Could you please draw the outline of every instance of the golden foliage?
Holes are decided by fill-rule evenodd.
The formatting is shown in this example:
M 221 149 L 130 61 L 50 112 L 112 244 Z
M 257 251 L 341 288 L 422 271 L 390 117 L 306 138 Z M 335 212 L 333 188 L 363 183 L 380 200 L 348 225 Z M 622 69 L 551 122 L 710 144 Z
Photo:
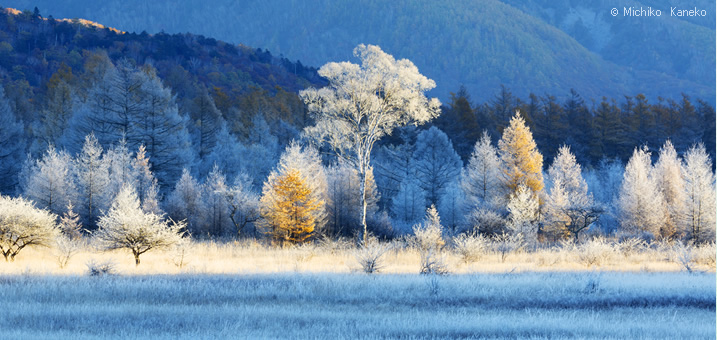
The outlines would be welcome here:
M 289 169 L 286 173 L 275 178 L 269 184 L 269 192 L 265 192 L 262 198 L 262 207 L 261 212 L 264 226 L 273 239 L 279 242 L 302 243 L 312 235 L 316 223 L 315 212 L 323 202 L 314 198 L 309 188 L 301 177 L 300 172 L 295 169 Z
M 504 163 L 504 182 L 508 190 L 508 195 L 515 192 L 520 184 L 524 184 L 536 194 L 542 190 L 544 185 L 542 176 L 543 158 L 539 152 L 531 132 L 517 110 L 516 113 L 511 119 L 509 126 L 505 128 L 503 135 L 499 143 L 499 151 L 501 158 Z

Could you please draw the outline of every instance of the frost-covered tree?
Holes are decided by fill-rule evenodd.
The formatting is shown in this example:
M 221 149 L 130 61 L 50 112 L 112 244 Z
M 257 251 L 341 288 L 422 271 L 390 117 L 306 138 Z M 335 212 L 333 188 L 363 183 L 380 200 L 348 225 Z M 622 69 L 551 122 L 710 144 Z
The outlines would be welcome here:
M 199 159 L 204 159 L 211 151 L 217 143 L 218 139 L 218 133 L 224 124 L 221 113 L 217 108 L 213 100 L 206 89 L 202 86 L 199 90 L 198 94 L 193 100 L 189 109 L 189 113 L 194 129 L 196 132 L 195 144 L 198 150 Z
M 419 182 L 414 178 L 407 178 L 401 183 L 399 191 L 392 201 L 391 211 L 397 220 L 406 224 L 412 224 L 418 221 L 421 217 L 425 209 L 426 205 L 425 191 L 420 186 Z
M 664 200 L 655 180 L 650 157 L 647 147 L 634 149 L 633 154 L 625 168 L 624 177 L 620 191 L 619 202 L 620 224 L 624 232 L 652 237 L 659 235 L 660 229 L 663 225 L 665 220 Z
M 58 226 L 63 234 L 67 237 L 71 239 L 75 240 L 79 239 L 82 235 L 82 226 L 79 215 L 75 211 L 74 213 L 74 208 L 71 202 L 68 203 L 66 210 L 63 214 L 59 219 Z
M 325 142 L 343 159 L 357 169 L 359 176 L 359 186 L 361 194 L 363 241 L 368 240 L 366 218 L 368 205 L 366 192 L 367 175 L 371 167 L 370 158 L 375 142 L 392 132 L 394 128 L 408 124 L 422 124 L 437 116 L 440 111 L 440 102 L 434 98 L 430 100 L 423 93 L 435 87 L 435 82 L 420 74 L 414 64 L 406 59 L 396 60 L 377 46 L 360 44 L 353 52 L 361 61 L 360 65 L 347 62 L 338 63 L 332 62 L 321 67 L 317 73 L 328 80 L 328 85 L 320 89 L 311 88 L 300 92 L 300 96 L 306 104 L 316 124 L 306 129 L 306 133 L 322 143 Z
M 24 178 L 23 191 L 23 195 L 27 198 L 35 202 L 40 208 L 44 208 L 55 214 L 60 214 L 69 203 L 72 200 L 76 199 L 77 192 L 73 175 L 73 167 L 71 157 L 64 151 L 57 151 L 51 144 L 44 154 L 30 166 L 26 167 L 21 176 Z
M 665 238 L 671 238 L 677 233 L 683 232 L 686 230 L 679 230 L 681 226 L 681 220 L 685 217 L 686 201 L 686 196 L 685 185 L 682 173 L 683 166 L 672 143 L 668 140 L 660 150 L 659 156 L 654 169 L 654 175 L 657 187 L 663 197 L 666 207 L 665 212 L 666 214 L 664 223 L 660 229 L 660 235 Z
M 91 134 L 86 137 L 81 151 L 75 160 L 75 164 L 74 168 L 76 173 L 78 194 L 78 206 L 85 225 L 91 228 L 95 226 L 97 216 L 99 215 L 100 211 L 105 210 L 110 199 L 108 196 L 109 182 L 109 169 L 107 161 L 102 158 L 103 149 L 94 134 Z
M 159 208 L 159 201 L 158 197 L 159 191 L 158 187 L 159 185 L 151 169 L 151 163 L 145 149 L 144 145 L 140 145 L 132 164 L 132 169 L 136 175 L 135 186 L 142 208 L 146 212 L 151 212 L 157 214 L 163 214 Z
M 588 186 L 582 175 L 581 168 L 568 146 L 561 146 L 548 171 L 548 178 L 550 183 L 545 212 L 546 227 L 544 231 L 555 239 L 564 236 L 571 236 L 577 241 L 579 237 L 579 233 L 589 228 L 591 224 L 595 222 L 602 209 L 594 204 L 592 196 L 588 194 Z
M 439 199 L 438 204 L 438 210 L 443 217 L 444 225 L 454 232 L 461 231 L 464 229 L 465 221 L 465 215 L 464 211 L 465 201 L 465 196 L 456 180 L 454 180 L 448 184 Z
M 599 163 L 597 168 L 586 172 L 584 177 L 588 186 L 588 192 L 595 199 L 595 203 L 603 207 L 604 211 L 597 223 L 604 233 L 609 233 L 614 232 L 618 227 L 619 207 L 618 200 L 624 172 L 624 165 L 618 160 L 602 159 Z
M 186 221 L 188 229 L 191 235 L 201 235 L 207 220 L 206 215 L 207 211 L 203 197 L 204 193 L 202 185 L 195 179 L 192 176 L 186 168 L 179 180 L 176 184 L 174 189 L 169 195 L 167 201 L 167 210 L 170 217 L 177 221 Z
M 716 214 L 717 207 L 715 205 L 715 176 L 712 170 L 712 162 L 709 157 L 703 144 L 699 144 L 690 148 L 684 157 L 684 163 L 682 172 L 684 180 L 684 184 L 686 195 L 686 205 L 685 214 L 683 222 L 688 238 L 695 243 L 714 241 L 715 234 Z
M 487 207 L 494 208 L 501 205 L 505 195 L 501 192 L 501 169 L 502 165 L 498 156 L 497 150 L 491 143 L 490 137 L 485 130 L 482 136 L 476 143 L 468 163 L 461 176 L 461 187 L 465 194 L 468 211 L 480 207 Z
M 140 264 L 140 255 L 150 250 L 167 248 L 181 241 L 185 226 L 183 222 L 166 221 L 163 216 L 152 213 L 146 213 L 141 209 L 139 199 L 132 186 L 126 185 L 120 191 L 113 201 L 111 207 L 99 220 L 98 224 L 99 228 L 94 234 L 101 247 L 107 250 L 122 249 L 127 249 L 131 251 L 134 257 L 136 266 Z
M 451 142 L 446 134 L 434 126 L 427 130 L 422 131 L 417 137 L 412 166 L 416 173 L 416 176 L 427 196 L 428 203 L 436 205 L 443 193 L 447 184 L 459 175 L 462 167 L 461 159 L 455 151 Z
M 516 193 L 519 186 L 524 185 L 536 195 L 542 191 L 544 185 L 542 172 L 543 162 L 543 158 L 537 149 L 536 143 L 533 139 L 532 134 L 518 111 L 515 114 L 511 119 L 509 125 L 504 129 L 502 137 L 498 144 L 499 153 L 503 166 L 503 184 L 508 194 L 512 195 Z
M 128 140 L 132 135 L 136 136 L 136 142 L 131 146 L 145 145 L 148 158 L 152 158 L 151 169 L 157 176 L 159 186 L 169 188 L 181 175 L 182 169 L 193 162 L 194 157 L 188 132 L 186 128 L 185 119 L 180 115 L 170 88 L 164 86 L 154 70 L 145 68 L 141 73 L 145 78 L 141 88 L 143 97 L 141 114 L 133 124 L 133 132 L 128 134 Z
M 224 193 L 229 207 L 229 217 L 235 228 L 235 234 L 240 237 L 246 229 L 248 225 L 252 224 L 258 220 L 260 216 L 260 206 L 259 197 L 252 189 L 252 185 L 251 180 L 248 175 L 241 173 L 235 179 L 234 184 Z
M 126 138 L 128 148 L 133 149 L 145 144 L 148 155 L 152 160 L 152 171 L 156 173 L 161 187 L 168 187 L 178 179 L 184 166 L 190 164 L 193 159 L 193 153 L 184 118 L 179 115 L 177 106 L 170 89 L 164 86 L 154 70 L 148 66 L 139 69 L 124 59 L 118 62 L 116 67 L 109 67 L 100 80 L 91 87 L 85 101 L 79 98 L 74 113 L 62 138 L 63 145 L 73 153 L 86 134 L 94 133 L 101 146 L 108 147 L 122 138 Z
M 203 196 L 207 211 L 207 223 L 206 230 L 202 231 L 202 235 L 219 236 L 229 235 L 231 226 L 229 206 L 225 194 L 228 189 L 226 178 L 219 168 L 215 166 L 206 179 L 204 186 L 204 192 Z
M 525 240 L 530 243 L 537 243 L 538 224 L 537 226 L 539 204 L 536 196 L 530 188 L 524 184 L 520 184 L 515 193 L 511 194 L 507 207 L 509 214 L 509 221 L 508 226 L 511 230 L 513 234 L 522 234 Z
M 407 177 L 414 176 L 415 172 L 412 167 L 413 153 L 415 146 L 414 140 L 416 135 L 414 126 L 407 126 L 398 130 L 403 143 L 395 145 L 391 144 L 379 146 L 374 156 L 374 172 L 376 182 L 381 194 L 382 200 L 382 207 L 387 210 L 390 206 L 391 200 L 399 191 L 400 183 Z
M 109 197 L 114 197 L 125 184 L 131 185 L 135 187 L 137 186 L 138 175 L 136 170 L 133 166 L 134 159 L 127 146 L 126 140 L 123 137 L 119 142 L 111 146 L 105 153 L 104 158 L 108 163 L 109 173 Z
M 220 170 L 226 174 L 227 178 L 231 180 L 236 178 L 246 167 L 252 167 L 256 163 L 252 163 L 244 153 L 247 149 L 238 140 L 234 135 L 230 134 L 226 126 L 222 126 L 216 134 L 216 140 L 214 145 L 210 152 L 202 158 L 199 167 L 199 172 L 200 176 L 205 176 L 212 170 L 214 165 L 218 166 Z
M 6 261 L 13 261 L 18 253 L 26 247 L 33 246 L 51 246 L 53 242 L 60 232 L 56 224 L 57 216 L 46 210 L 36 208 L 32 202 L 21 198 L 13 198 L 6 196 L 0 196 L 0 250 Z
M 63 71 L 67 76 L 72 77 L 71 70 L 63 64 L 58 72 L 53 75 L 48 82 L 48 90 L 46 95 L 47 105 L 41 112 L 41 128 L 42 134 L 41 138 L 43 146 L 56 143 L 57 139 L 61 137 L 69 122 L 73 111 L 73 90 L 70 84 L 60 75 Z
M 26 139 L 23 132 L 23 124 L 17 120 L 15 114 L 12 110 L 5 96 L 1 86 L 0 87 L 0 192 L 6 194 L 14 194 L 18 180 L 18 174 L 20 170 L 25 149 Z

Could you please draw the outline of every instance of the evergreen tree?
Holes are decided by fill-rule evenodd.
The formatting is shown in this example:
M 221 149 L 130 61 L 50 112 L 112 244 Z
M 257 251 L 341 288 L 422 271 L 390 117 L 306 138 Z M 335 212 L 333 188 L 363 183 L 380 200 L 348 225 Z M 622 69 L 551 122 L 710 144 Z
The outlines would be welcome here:
M 23 188 L 23 195 L 36 203 L 38 207 L 46 209 L 57 215 L 61 214 L 71 201 L 76 199 L 77 192 L 75 182 L 73 178 L 73 166 L 71 157 L 64 151 L 57 151 L 51 144 L 41 158 L 33 162 L 31 166 L 26 167 L 21 176 L 25 178 Z
M 75 164 L 74 168 L 76 172 L 77 184 L 79 196 L 78 202 L 80 210 L 80 214 L 83 218 L 83 224 L 92 229 L 96 224 L 96 220 L 100 212 L 106 209 L 109 199 L 109 171 L 108 162 L 102 157 L 103 149 L 94 134 L 90 134 L 85 138 L 85 142 L 80 153 L 75 160 Z
M 476 143 L 472 154 L 466 167 L 462 173 L 460 183 L 466 199 L 466 203 L 469 210 L 479 207 L 492 208 L 497 208 L 502 205 L 504 198 L 501 185 L 501 164 L 497 149 L 491 143 L 491 139 L 485 130 L 482 136 Z
M 665 220 L 664 199 L 658 188 L 651 165 L 650 154 L 646 147 L 636 148 L 625 169 L 623 182 L 620 191 L 619 200 L 620 222 L 623 231 L 629 234 L 638 235 L 646 237 L 655 237 L 659 235 L 660 229 L 663 225 Z
M 682 231 L 680 227 L 681 221 L 684 218 L 686 206 L 686 196 L 685 185 L 682 173 L 683 166 L 672 143 L 668 140 L 660 150 L 659 157 L 655 165 L 655 178 L 657 187 L 664 199 L 666 216 L 663 224 L 660 229 L 660 235 L 665 238 L 671 238 L 677 233 Z
M 298 170 L 288 169 L 283 175 L 271 176 L 264 186 L 264 190 L 261 201 L 261 211 L 264 226 L 274 241 L 282 243 L 302 243 L 312 236 L 316 225 L 315 212 L 323 202 L 315 200 L 310 189 L 305 183 Z
M 715 193 L 715 176 L 712 170 L 713 165 L 702 144 L 699 144 L 689 149 L 684 158 L 683 174 L 686 192 L 686 209 L 684 222 L 685 224 L 684 228 L 689 239 L 695 243 L 714 241 L 715 236 L 716 212 L 717 208 L 715 205 L 716 198 Z
M 0 85 L 0 193 L 7 194 L 14 194 L 18 181 L 18 176 L 22 162 L 23 155 L 25 148 L 26 139 L 23 132 L 23 124 L 17 121 L 15 114 L 12 110 Z
M 462 165 L 460 158 L 453 148 L 452 144 L 444 132 L 435 127 L 429 129 L 421 132 L 417 137 L 412 166 L 416 172 L 416 176 L 427 196 L 428 204 L 437 204 L 439 198 L 442 194 L 447 184 L 459 175 Z
M 498 144 L 500 158 L 503 164 L 503 185 L 509 195 L 513 196 L 521 184 L 526 186 L 534 195 L 538 195 L 542 190 L 544 185 L 542 172 L 543 158 L 539 152 L 530 131 L 518 111 L 510 121 L 510 125 L 504 130 L 502 137 Z
M 195 179 L 191 175 L 187 169 L 184 169 L 179 181 L 176 184 L 174 189 L 169 195 L 167 201 L 167 210 L 171 218 L 177 221 L 186 221 L 189 233 L 194 236 L 199 236 L 203 234 L 207 220 L 206 214 L 207 210 L 204 199 L 204 191 L 202 185 Z

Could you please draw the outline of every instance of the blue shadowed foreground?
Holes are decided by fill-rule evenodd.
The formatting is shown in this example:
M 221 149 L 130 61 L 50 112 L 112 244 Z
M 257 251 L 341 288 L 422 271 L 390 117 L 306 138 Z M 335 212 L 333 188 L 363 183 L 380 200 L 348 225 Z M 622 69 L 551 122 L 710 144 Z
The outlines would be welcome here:
M 292 274 L 233 276 L 112 276 L 92 277 L 0 276 L 0 332 L 4 338 L 186 338 L 477 338 L 635 338 L 640 339 L 715 338 L 715 274 L 665 273 L 523 273 L 518 274 L 460 275 L 447 276 L 330 274 Z

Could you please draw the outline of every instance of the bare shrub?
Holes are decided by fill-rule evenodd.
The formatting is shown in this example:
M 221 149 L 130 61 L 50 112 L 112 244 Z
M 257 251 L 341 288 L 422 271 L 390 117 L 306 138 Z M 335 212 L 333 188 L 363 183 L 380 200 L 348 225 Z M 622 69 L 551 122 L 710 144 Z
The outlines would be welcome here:
M 310 243 L 303 243 L 292 247 L 296 257 L 296 261 L 300 263 L 303 262 L 307 262 L 313 258 L 316 254 L 316 246 Z
M 56 238 L 55 245 L 54 254 L 60 268 L 63 269 L 66 267 L 70 259 L 75 255 L 81 251 L 81 250 L 86 244 L 85 240 L 81 238 L 71 238 L 63 235 Z
M 633 255 L 639 252 L 647 247 L 647 243 L 643 240 L 638 238 L 631 237 L 627 237 L 619 241 L 615 246 L 616 250 L 620 253 L 626 258 L 628 258 Z
M 673 261 L 681 265 L 687 272 L 691 273 L 693 270 L 692 264 L 695 259 L 695 255 L 691 246 L 682 244 L 681 242 L 675 242 L 673 248 L 674 255 L 673 256 Z
M 694 255 L 694 259 L 695 263 L 714 268 L 716 264 L 716 259 L 717 255 L 714 241 L 713 243 L 708 243 L 698 246 L 693 249 Z
M 614 251 L 613 247 L 604 238 L 598 237 L 584 243 L 577 247 L 579 261 L 587 267 L 593 266 L 599 266 L 606 261 L 610 259 Z
M 517 252 L 521 250 L 525 247 L 525 241 L 522 233 L 510 234 L 504 232 L 500 234 L 493 237 L 491 243 L 491 247 L 495 252 L 499 254 L 501 262 L 505 262 L 505 260 L 510 253 Z
M 390 244 L 381 243 L 375 238 L 371 237 L 366 242 L 366 244 L 358 248 L 354 255 L 355 258 L 361 267 L 364 273 L 371 274 L 379 272 L 383 267 L 383 263 L 382 259 L 385 253 L 391 249 Z
M 96 262 L 92 260 L 86 264 L 88 271 L 88 275 L 98 277 L 110 275 L 117 275 L 116 266 L 114 262 L 110 261 Z
M 423 223 L 415 225 L 413 228 L 414 236 L 412 239 L 412 245 L 421 252 L 424 252 L 432 249 L 437 250 L 442 249 L 445 244 L 443 237 L 443 232 L 438 213 L 434 206 L 431 206 L 427 211 L 426 218 Z
M 177 268 L 181 269 L 188 264 L 187 256 L 189 251 L 190 246 L 188 240 L 183 238 L 173 246 L 172 253 L 172 262 Z
M 319 238 L 315 241 L 316 244 L 321 250 L 329 252 L 331 254 L 339 254 L 346 250 L 351 249 L 353 242 L 345 238 L 341 237 L 334 239 L 330 237 L 324 235 Z
M 453 238 L 452 242 L 455 252 L 460 256 L 462 261 L 465 263 L 473 262 L 479 260 L 489 247 L 489 240 L 485 237 L 474 232 L 473 233 L 461 234 Z
M 424 222 L 413 227 L 414 236 L 411 240 L 413 246 L 419 251 L 420 257 L 420 268 L 419 272 L 422 274 L 444 274 L 447 272 L 445 263 L 445 258 L 441 255 L 441 251 L 446 242 L 443 239 L 443 228 L 436 208 L 433 205 L 428 208 Z
M 448 273 L 447 267 L 445 263 L 445 258 L 438 250 L 434 249 L 429 249 L 421 254 L 420 274 L 429 275 L 443 275 Z

